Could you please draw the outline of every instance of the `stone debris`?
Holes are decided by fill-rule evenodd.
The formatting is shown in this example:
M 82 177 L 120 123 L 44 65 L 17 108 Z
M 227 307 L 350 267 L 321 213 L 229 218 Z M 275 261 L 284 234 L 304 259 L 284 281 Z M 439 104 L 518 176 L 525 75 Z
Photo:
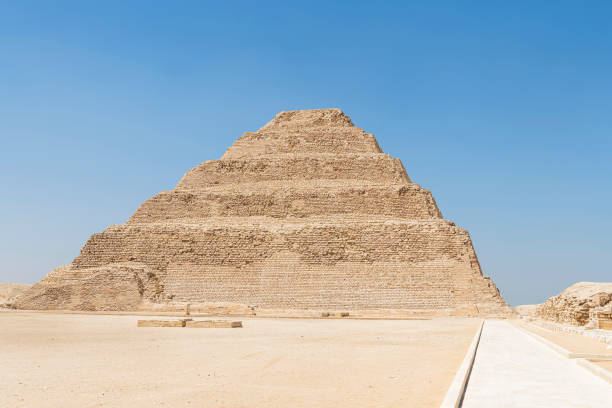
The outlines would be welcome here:
M 322 311 L 335 309 L 355 311 L 400 310 L 412 313 L 464 316 L 509 316 L 512 312 L 491 280 L 484 278 L 468 232 L 443 218 L 431 193 L 410 180 L 400 160 L 383 153 L 374 136 L 353 125 L 352 120 L 337 108 L 282 112 L 256 132 L 246 132 L 217 160 L 209 160 L 188 171 L 173 190 L 161 192 L 141 205 L 125 224 L 112 226 L 91 236 L 72 264 L 55 269 L 16 301 L 16 307 L 23 309 L 116 310 L 161 310 L 165 307 L 181 310 L 187 302 L 200 312 L 203 304 L 256 305 L 258 311 L 273 310 Z

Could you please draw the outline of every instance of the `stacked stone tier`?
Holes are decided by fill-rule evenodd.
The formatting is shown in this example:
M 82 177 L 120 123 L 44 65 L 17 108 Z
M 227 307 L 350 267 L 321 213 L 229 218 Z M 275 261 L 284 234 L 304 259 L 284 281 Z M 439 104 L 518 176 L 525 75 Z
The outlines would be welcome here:
M 221 159 L 233 159 L 271 154 L 298 153 L 383 153 L 374 136 L 356 127 L 317 127 L 299 130 L 291 129 L 266 129 L 255 132 L 246 132 L 225 153 Z
M 502 307 L 496 287 L 483 278 L 467 232 L 444 220 L 415 221 L 379 216 L 348 217 L 336 216 L 310 217 L 306 223 L 301 219 L 276 220 L 269 217 L 211 217 L 206 220 L 183 220 L 179 222 L 133 223 L 111 227 L 102 233 L 93 235 L 71 266 L 73 273 L 81 273 L 83 278 L 100 269 L 115 265 L 144 265 L 159 285 L 147 284 L 157 292 L 144 294 L 151 297 L 160 292 L 175 301 L 206 302 L 232 302 L 270 308 L 315 308 L 320 306 L 371 309 L 390 308 L 419 309 L 454 308 L 460 304 L 481 304 L 490 311 Z
M 466 262 L 475 267 L 477 263 L 469 236 L 466 231 L 445 220 L 416 221 L 380 216 L 349 216 L 335 215 L 279 220 L 268 217 L 210 217 L 206 220 L 186 219 L 152 223 L 130 223 L 110 227 L 103 232 L 92 235 L 72 265 L 79 267 L 96 267 L 111 263 L 130 261 L 140 262 L 161 267 L 167 263 L 179 260 L 215 265 L 231 264 L 239 266 L 270 257 L 281 250 L 291 250 L 298 254 L 302 263 L 332 263 L 341 261 L 370 262 L 381 260 L 408 262 L 418 262 L 438 259 L 442 252 L 446 258 Z
M 208 161 L 188 171 L 177 185 L 176 190 L 193 190 L 221 184 L 228 184 L 283 180 L 287 181 L 302 180 L 352 180 L 373 181 L 381 183 L 407 183 L 411 182 L 400 160 L 381 153 L 359 154 L 289 153 L 291 154 L 259 156 L 246 159 L 229 159 Z
M 441 218 L 440 212 L 430 192 L 415 184 L 406 184 L 366 185 L 362 183 L 351 185 L 347 183 L 337 184 L 326 184 L 317 179 L 309 183 L 287 185 L 281 182 L 274 186 L 264 183 L 249 183 L 229 186 L 225 185 L 193 190 L 176 190 L 162 192 L 143 203 L 128 222 L 132 223 L 154 222 L 166 220 L 192 218 L 205 218 L 213 216 L 268 216 L 276 218 L 297 217 L 332 214 L 383 215 L 409 219 L 434 219 Z

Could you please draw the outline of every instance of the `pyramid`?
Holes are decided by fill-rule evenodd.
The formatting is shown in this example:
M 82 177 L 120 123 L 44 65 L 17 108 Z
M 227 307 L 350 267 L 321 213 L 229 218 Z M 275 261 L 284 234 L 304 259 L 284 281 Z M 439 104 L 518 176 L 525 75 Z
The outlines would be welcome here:
M 383 153 L 374 136 L 353 125 L 352 120 L 337 108 L 282 112 L 256 132 L 247 132 L 234 143 L 219 160 L 207 161 L 188 171 L 173 190 L 161 192 L 143 203 L 127 222 L 91 236 L 72 264 L 55 269 L 14 302 L 21 309 L 117 310 L 176 310 L 189 302 L 194 310 L 222 310 L 288 311 L 297 315 L 337 309 L 357 314 L 507 315 L 512 312 L 491 280 L 483 275 L 468 232 L 443 218 L 431 193 L 410 180 L 400 160 Z

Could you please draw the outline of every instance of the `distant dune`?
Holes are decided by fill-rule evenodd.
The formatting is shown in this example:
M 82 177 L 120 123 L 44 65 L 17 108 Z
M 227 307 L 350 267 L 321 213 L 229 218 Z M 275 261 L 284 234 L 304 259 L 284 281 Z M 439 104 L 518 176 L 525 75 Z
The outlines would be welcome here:
M 519 315 L 524 316 L 535 317 L 536 313 L 536 310 L 539 305 L 540 304 L 534 304 L 530 305 L 520 305 L 513 308 L 515 312 L 517 312 Z

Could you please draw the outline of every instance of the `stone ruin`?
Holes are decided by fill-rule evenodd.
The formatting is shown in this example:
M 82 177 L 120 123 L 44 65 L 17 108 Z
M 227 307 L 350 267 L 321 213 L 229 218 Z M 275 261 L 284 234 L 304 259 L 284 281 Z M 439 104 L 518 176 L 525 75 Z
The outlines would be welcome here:
M 187 318 L 188 319 L 156 320 L 146 319 L 137 321 L 137 327 L 176 327 L 199 328 L 243 328 L 242 321 L 212 320 L 195 320 Z
M 589 326 L 589 328 L 608 328 L 612 329 L 612 283 L 588 282 L 579 282 L 567 288 L 558 295 L 550 298 L 545 302 L 537 306 L 536 311 L 536 317 L 546 320 L 577 326 Z
M 491 280 L 483 276 L 468 232 L 443 218 L 430 192 L 411 181 L 400 160 L 383 153 L 374 136 L 353 125 L 351 119 L 338 109 L 282 112 L 256 132 L 246 132 L 217 160 L 207 161 L 188 171 L 173 190 L 159 193 L 142 204 L 126 223 L 92 235 L 72 264 L 55 269 L 17 300 L 14 307 L 25 309 L 116 310 L 180 310 L 189 302 L 193 311 L 223 306 L 238 312 L 274 310 L 302 314 L 349 310 L 352 316 L 359 313 L 424 314 L 469 316 L 508 315 L 512 312 Z

